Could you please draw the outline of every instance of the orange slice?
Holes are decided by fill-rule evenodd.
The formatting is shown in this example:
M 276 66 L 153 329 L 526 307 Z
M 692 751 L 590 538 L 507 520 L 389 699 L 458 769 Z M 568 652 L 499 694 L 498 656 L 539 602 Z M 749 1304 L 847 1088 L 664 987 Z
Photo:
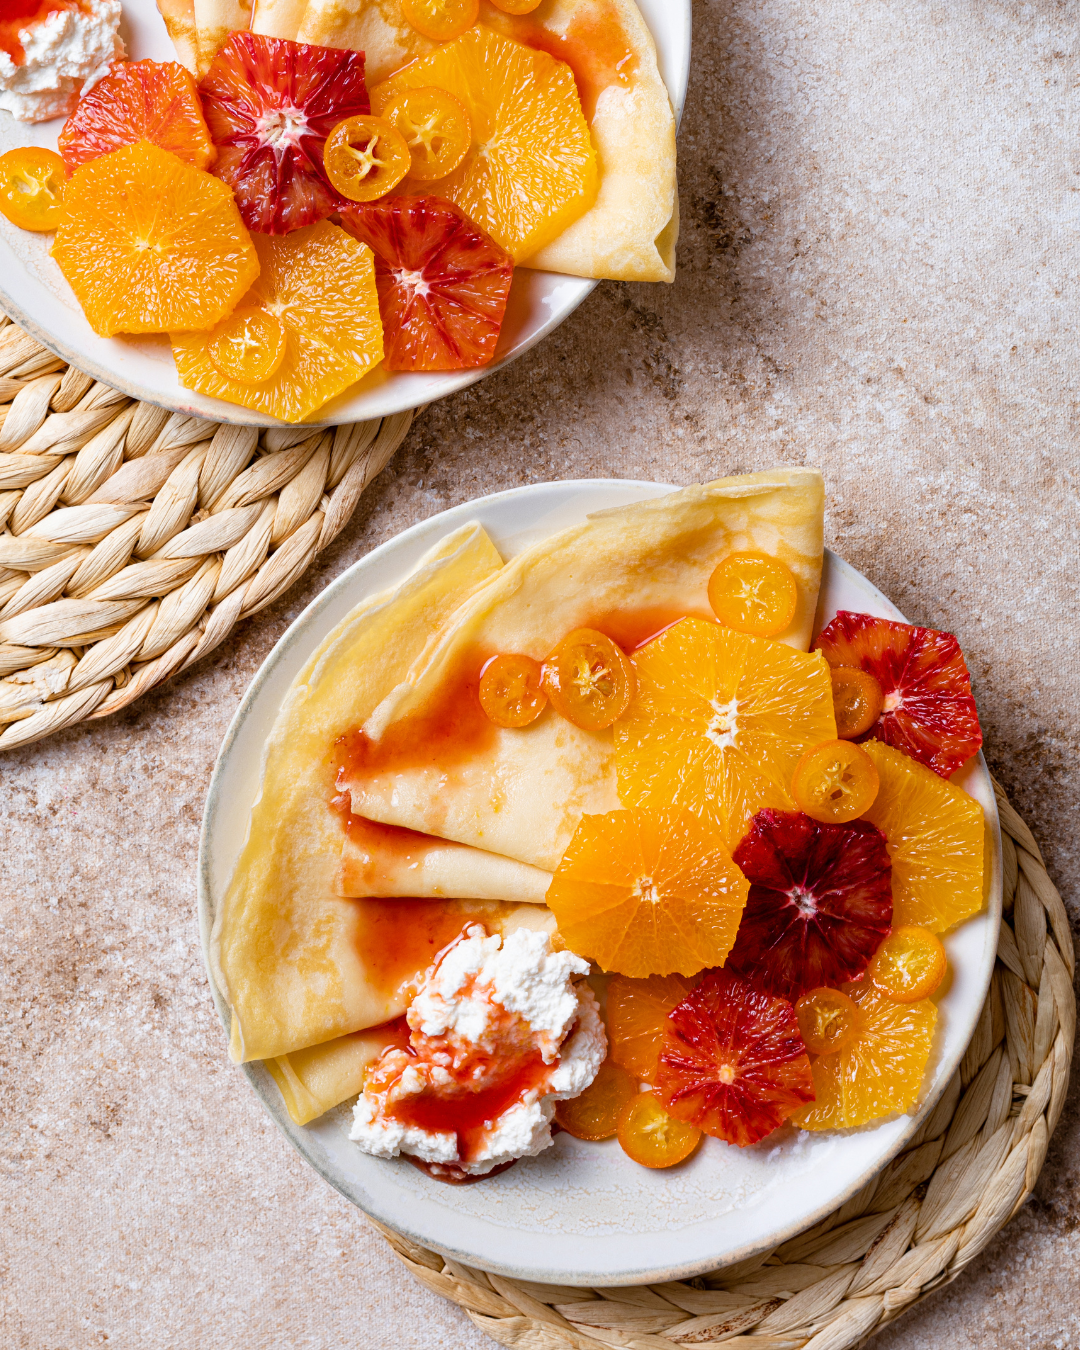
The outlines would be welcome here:
M 472 129 L 472 144 L 461 165 L 439 182 L 439 194 L 457 204 L 520 263 L 560 234 L 592 205 L 599 187 L 596 159 L 572 70 L 564 63 L 477 24 L 457 39 L 416 60 L 371 92 L 372 112 L 381 116 L 388 103 L 410 88 L 434 87 L 450 93 L 466 110 Z
M 556 1104 L 555 1117 L 561 1127 L 576 1138 L 595 1141 L 610 1138 L 616 1134 L 619 1117 L 625 1106 L 639 1095 L 638 1081 L 628 1072 L 608 1058 L 602 1063 L 595 1079 L 579 1096 Z
M 253 383 L 228 378 L 214 361 L 226 328 L 208 333 L 175 332 L 170 335 L 181 384 L 197 391 L 264 412 L 287 421 L 298 421 L 366 375 L 382 358 L 382 335 L 371 250 L 326 221 L 280 236 L 256 235 L 255 242 L 262 268 L 257 283 L 244 299 L 245 312 L 264 312 L 285 330 L 285 354 L 267 379 Z
M 907 1005 L 894 1002 L 868 983 L 848 986 L 847 991 L 859 1012 L 859 1026 L 856 1035 L 837 1053 L 823 1055 L 811 1062 L 815 1101 L 792 1116 L 792 1123 L 809 1130 L 858 1127 L 883 1116 L 910 1110 L 918 1096 L 929 1059 L 938 1009 L 928 999 Z
M 259 273 L 259 261 L 229 188 L 218 179 L 143 139 L 83 165 L 70 178 L 64 196 L 65 211 L 51 253 L 79 300 L 92 327 L 101 335 L 211 329 L 232 310 Z
M 721 965 L 733 945 L 749 887 L 720 838 L 687 811 L 657 812 L 617 810 L 602 816 L 584 815 L 562 859 L 547 893 L 547 902 L 555 916 L 561 936 L 571 950 L 597 961 L 604 969 L 632 976 L 678 973 L 690 976 L 705 967 Z
M 741 634 L 706 620 L 685 618 L 633 654 L 638 690 L 625 715 L 614 726 L 619 797 L 625 806 L 660 809 L 669 805 L 683 806 L 713 826 L 733 850 L 745 833 L 752 818 L 761 808 L 794 809 L 789 786 L 798 759 L 812 746 L 835 737 L 829 669 L 819 654 L 802 653 L 782 644 Z
M 179 62 L 142 61 L 120 63 L 82 97 L 60 133 L 58 147 L 70 169 L 144 138 L 200 169 L 208 169 L 218 154 L 209 134 L 192 76 Z
M 688 995 L 694 985 L 694 980 L 674 974 L 637 979 L 616 975 L 609 981 L 605 1011 L 611 1059 L 642 1080 L 654 1084 L 659 1053 L 667 1025 L 668 1013 Z
M 981 805 L 961 789 L 898 750 L 872 739 L 861 746 L 877 768 L 880 784 L 878 795 L 864 817 L 884 833 L 892 865 L 894 923 L 918 925 L 938 934 L 978 912 L 983 905 L 984 820 Z

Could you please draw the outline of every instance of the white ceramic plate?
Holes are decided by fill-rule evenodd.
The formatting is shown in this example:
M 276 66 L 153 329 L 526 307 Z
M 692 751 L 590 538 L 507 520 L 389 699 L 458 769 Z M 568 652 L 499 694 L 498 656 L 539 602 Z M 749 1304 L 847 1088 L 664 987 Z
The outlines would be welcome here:
M 72 291 L 48 253 L 53 236 L 23 232 L 0 215 L 0 306 L 42 343 L 78 367 L 135 398 L 220 421 L 249 425 L 280 425 L 271 417 L 185 389 L 179 384 L 167 336 L 101 338 L 92 331 Z M 446 373 L 390 373 L 380 369 L 320 409 L 311 425 L 332 425 L 385 416 L 448 396 L 508 364 L 557 327 L 595 287 L 596 281 L 519 268 L 515 275 L 494 362 L 481 369 Z M 689 72 L 691 16 L 689 0 L 637 0 L 657 46 L 659 70 L 669 92 L 677 119 L 681 117 Z M 125 0 L 121 33 L 131 59 L 175 60 L 175 54 L 153 0 Z M 55 149 L 63 118 L 32 125 L 16 122 L 7 112 L 0 112 L 0 152 L 31 143 Z
M 272 1078 L 259 1062 L 242 1067 L 279 1129 L 324 1178 L 367 1213 L 413 1239 L 456 1259 L 513 1278 L 591 1286 L 684 1278 L 744 1258 L 793 1236 L 840 1205 L 905 1146 L 957 1067 L 976 1024 L 993 968 L 1001 910 L 1000 842 L 992 783 L 980 753 L 958 779 L 985 807 L 993 841 L 989 906 L 945 937 L 952 978 L 938 1000 L 939 1020 L 932 1063 L 919 1111 L 863 1130 L 815 1135 L 788 1128 L 746 1150 L 708 1138 L 688 1163 L 671 1172 L 651 1172 L 629 1161 L 615 1140 L 595 1145 L 560 1132 L 548 1151 L 478 1185 L 457 1188 L 433 1181 L 405 1162 L 374 1160 L 348 1141 L 349 1107 L 340 1107 L 305 1128 L 293 1125 Z M 623 480 L 586 480 L 531 485 L 467 503 L 414 526 L 359 561 L 323 592 L 284 634 L 252 682 L 226 735 L 211 782 L 202 833 L 199 868 L 200 925 L 205 952 L 215 913 L 246 835 L 250 808 L 258 792 L 262 748 L 286 691 L 314 647 L 362 599 L 398 582 L 439 538 L 469 521 L 480 520 L 506 558 L 593 511 L 665 494 L 670 486 Z M 841 607 L 903 619 L 896 607 L 842 559 L 827 553 L 818 618 L 818 629 Z M 213 995 L 227 1027 L 228 1013 L 216 987 Z

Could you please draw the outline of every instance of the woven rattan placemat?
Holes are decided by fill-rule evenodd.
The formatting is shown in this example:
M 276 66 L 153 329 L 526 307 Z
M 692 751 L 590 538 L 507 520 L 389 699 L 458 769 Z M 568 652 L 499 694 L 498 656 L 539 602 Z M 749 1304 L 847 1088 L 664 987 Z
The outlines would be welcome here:
M 107 717 L 217 647 L 238 622 L 268 605 L 292 585 L 346 524 L 367 484 L 383 468 L 411 426 L 412 412 L 324 431 L 298 427 L 264 430 L 220 424 L 130 399 L 64 363 L 0 313 L 0 751 L 28 743 L 86 718 Z
M 909 1147 L 832 1216 L 772 1252 L 685 1282 L 594 1290 L 509 1280 L 452 1262 L 379 1226 L 401 1261 L 429 1289 L 457 1303 L 494 1340 L 518 1350 L 673 1350 L 674 1346 L 719 1343 L 749 1350 L 847 1350 L 862 1343 L 918 1300 L 957 1277 L 1031 1195 L 1065 1099 L 1075 1033 L 1074 952 L 1066 911 L 1029 830 L 995 783 L 1002 828 L 1005 912 L 990 992 L 960 1068 Z

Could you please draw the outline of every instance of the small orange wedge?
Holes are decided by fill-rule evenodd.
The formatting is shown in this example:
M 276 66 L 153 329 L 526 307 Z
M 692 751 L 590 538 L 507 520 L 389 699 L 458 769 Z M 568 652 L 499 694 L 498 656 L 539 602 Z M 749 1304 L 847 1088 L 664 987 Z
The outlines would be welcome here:
M 604 969 L 635 977 L 674 973 L 691 976 L 705 967 L 721 965 L 733 945 L 748 892 L 748 884 L 719 837 L 688 811 L 657 812 L 618 810 L 599 816 L 584 815 L 547 891 L 547 903 L 555 915 L 562 938 L 571 950 L 597 961 Z

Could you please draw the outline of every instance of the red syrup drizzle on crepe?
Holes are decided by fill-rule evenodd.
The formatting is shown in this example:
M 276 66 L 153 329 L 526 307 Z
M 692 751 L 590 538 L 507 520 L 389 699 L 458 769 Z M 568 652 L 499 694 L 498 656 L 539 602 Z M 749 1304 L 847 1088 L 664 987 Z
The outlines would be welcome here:
M 599 96 L 608 86 L 631 87 L 638 63 L 616 8 L 609 0 L 592 0 L 578 8 L 562 34 L 544 28 L 540 22 L 547 5 L 526 16 L 510 16 L 502 13 L 489 4 L 483 4 L 480 22 L 532 47 L 544 51 L 569 65 L 574 73 L 586 120 L 591 123 Z

